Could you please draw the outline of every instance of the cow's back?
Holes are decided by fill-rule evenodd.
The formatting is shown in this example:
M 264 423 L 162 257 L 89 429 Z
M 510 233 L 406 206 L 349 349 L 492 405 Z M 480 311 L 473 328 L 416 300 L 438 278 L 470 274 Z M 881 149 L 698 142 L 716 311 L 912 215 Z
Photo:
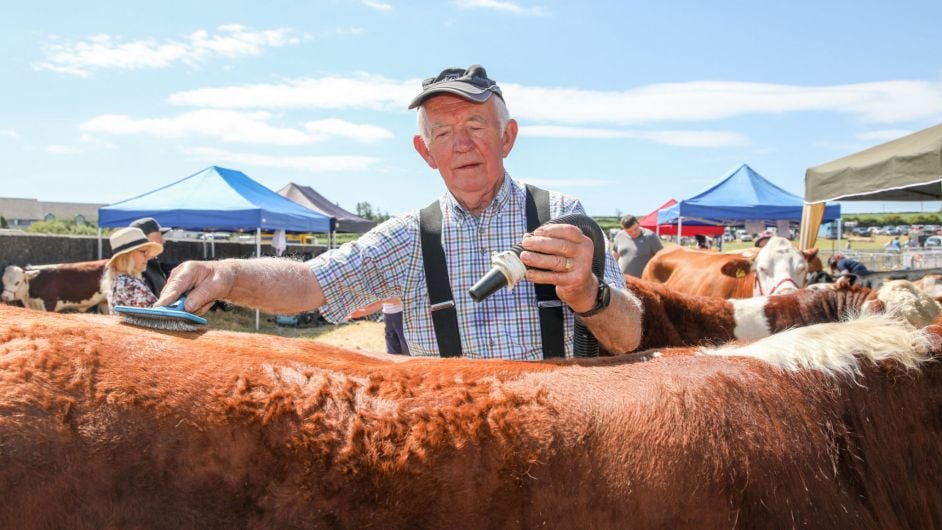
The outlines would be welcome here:
M 105 302 L 105 295 L 100 292 L 100 282 L 107 260 L 90 261 L 36 266 L 31 268 L 41 271 L 39 275 L 30 281 L 29 294 L 31 298 L 41 299 L 47 311 L 55 311 L 74 310 L 83 311 Z
M 693 295 L 726 298 L 748 298 L 753 296 L 754 272 L 743 272 L 742 276 L 736 277 L 725 274 L 722 270 L 724 265 L 744 258 L 739 254 L 728 254 L 675 247 L 657 253 L 648 263 L 642 275 L 643 280 L 661 283 L 676 291 Z
M 690 351 L 670 351 L 650 363 L 631 357 L 590 359 L 564 363 L 372 358 L 302 340 L 222 332 L 182 334 L 132 328 L 102 316 L 48 314 L 0 306 L 0 482 L 5 502 L 0 505 L 0 527 L 441 528 L 937 528 L 942 526 L 942 504 L 934 501 L 942 485 L 942 433 L 937 414 L 942 406 L 942 363 L 926 363 L 918 377 L 903 376 L 898 367 L 864 364 L 853 377 L 836 378 L 814 371 L 789 372 L 756 360 L 689 355 Z

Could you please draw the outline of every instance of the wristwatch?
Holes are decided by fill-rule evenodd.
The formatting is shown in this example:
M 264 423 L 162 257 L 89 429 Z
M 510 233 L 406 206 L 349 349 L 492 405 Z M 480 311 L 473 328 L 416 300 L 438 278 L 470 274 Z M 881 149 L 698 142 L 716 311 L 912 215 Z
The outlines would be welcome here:
M 611 299 L 611 292 L 610 287 L 603 279 L 599 279 L 599 286 L 596 298 L 596 305 L 587 311 L 579 313 L 575 313 L 576 316 L 581 317 L 590 317 L 602 311 L 609 306 Z

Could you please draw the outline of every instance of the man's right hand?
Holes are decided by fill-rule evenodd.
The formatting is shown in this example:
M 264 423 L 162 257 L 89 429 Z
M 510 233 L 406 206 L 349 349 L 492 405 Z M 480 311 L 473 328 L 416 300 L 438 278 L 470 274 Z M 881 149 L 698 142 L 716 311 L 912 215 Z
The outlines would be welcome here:
M 212 306 L 216 300 L 228 299 L 235 281 L 235 272 L 225 261 L 210 262 L 188 261 L 173 269 L 170 276 L 155 305 L 157 307 L 173 304 L 183 295 L 187 296 L 184 309 L 189 312 L 196 314 L 205 314 Z

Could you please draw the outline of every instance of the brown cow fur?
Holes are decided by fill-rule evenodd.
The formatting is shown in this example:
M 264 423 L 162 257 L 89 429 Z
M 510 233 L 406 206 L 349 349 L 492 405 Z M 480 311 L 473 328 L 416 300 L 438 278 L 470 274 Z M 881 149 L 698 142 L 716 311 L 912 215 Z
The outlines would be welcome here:
M 643 307 L 642 322 L 642 340 L 638 350 L 677 346 L 690 346 L 725 343 L 737 338 L 734 333 L 735 322 L 733 302 L 717 297 L 689 295 L 669 288 L 663 284 L 638 279 L 625 275 L 627 288 L 638 297 Z M 843 290 L 816 290 L 802 289 L 792 293 L 766 297 L 765 316 L 768 320 L 770 334 L 797 327 L 827 322 L 838 322 L 859 315 L 865 302 L 874 299 L 875 293 L 867 288 L 851 287 Z
M 920 372 L 905 371 L 892 363 L 864 366 L 854 380 L 808 371 L 787 373 L 754 360 L 690 355 L 688 350 L 666 350 L 663 358 L 639 363 L 636 356 L 553 363 L 417 359 L 399 362 L 367 357 L 304 340 L 214 331 L 184 335 L 133 328 L 104 316 L 52 314 L 0 306 L 0 528 L 782 528 L 937 528 L 942 526 L 942 363 L 926 363 Z

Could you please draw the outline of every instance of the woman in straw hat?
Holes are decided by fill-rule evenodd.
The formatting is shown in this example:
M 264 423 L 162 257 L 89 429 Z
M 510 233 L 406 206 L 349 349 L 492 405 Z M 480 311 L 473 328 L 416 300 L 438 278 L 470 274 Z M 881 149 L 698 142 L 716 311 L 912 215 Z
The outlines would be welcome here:
M 157 299 L 144 280 L 142 274 L 146 268 L 148 260 L 162 252 L 163 248 L 161 244 L 149 240 L 139 228 L 130 227 L 118 230 L 111 235 L 110 239 L 113 255 L 107 264 L 101 282 L 101 292 L 106 294 L 110 310 L 117 305 L 140 307 L 151 307 Z

